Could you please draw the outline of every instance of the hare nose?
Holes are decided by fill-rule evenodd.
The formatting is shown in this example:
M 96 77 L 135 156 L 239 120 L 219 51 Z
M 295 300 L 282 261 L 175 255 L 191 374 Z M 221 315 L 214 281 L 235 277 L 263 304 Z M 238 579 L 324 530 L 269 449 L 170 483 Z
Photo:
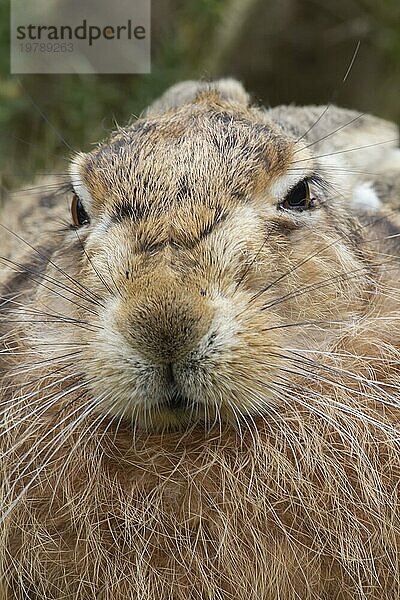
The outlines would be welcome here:
M 131 343 L 140 354 L 153 363 L 167 365 L 168 378 L 173 382 L 173 373 L 172 364 L 183 359 L 195 349 L 200 341 L 210 328 L 213 311 L 198 291 L 197 296 L 181 290 L 173 292 L 169 290 L 169 293 L 160 293 L 154 292 L 136 301 L 130 312 L 130 320 L 129 329 Z

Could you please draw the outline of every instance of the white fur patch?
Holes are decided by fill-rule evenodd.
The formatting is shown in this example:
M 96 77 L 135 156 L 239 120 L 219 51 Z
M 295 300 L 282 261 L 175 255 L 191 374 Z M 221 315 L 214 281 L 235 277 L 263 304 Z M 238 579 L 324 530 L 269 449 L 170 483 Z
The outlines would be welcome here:
M 390 150 L 385 157 L 385 160 L 381 162 L 379 166 L 381 171 L 396 170 L 400 169 L 400 148 L 395 148 L 397 149 Z
M 279 202 L 283 200 L 286 195 L 295 185 L 301 181 L 310 174 L 310 169 L 304 169 L 304 171 L 295 172 L 294 174 L 289 172 L 284 175 L 280 177 L 271 185 L 270 192 L 273 197 Z
M 354 188 L 352 198 L 352 206 L 357 209 L 366 210 L 370 212 L 375 212 L 379 210 L 381 206 L 381 202 L 373 188 L 371 183 L 363 183 Z
M 70 167 L 71 182 L 74 189 L 76 193 L 86 207 L 90 207 L 92 203 L 92 199 L 90 194 L 86 187 L 83 183 L 81 179 L 80 171 L 81 165 L 86 155 L 83 153 L 79 153 L 72 161 Z

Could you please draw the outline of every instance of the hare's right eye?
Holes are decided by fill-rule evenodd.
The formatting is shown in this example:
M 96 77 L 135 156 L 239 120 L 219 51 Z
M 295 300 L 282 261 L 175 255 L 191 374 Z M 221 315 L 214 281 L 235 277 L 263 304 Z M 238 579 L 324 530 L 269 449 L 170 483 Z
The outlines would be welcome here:
M 80 227 L 89 224 L 90 220 L 88 215 L 84 208 L 82 203 L 78 195 L 74 193 L 71 205 L 71 212 L 73 223 L 75 227 Z
M 282 203 L 280 204 L 280 208 L 298 211 L 303 211 L 309 209 L 313 207 L 313 199 L 311 198 L 311 194 L 309 182 L 306 180 L 302 180 L 289 191 L 286 196 Z

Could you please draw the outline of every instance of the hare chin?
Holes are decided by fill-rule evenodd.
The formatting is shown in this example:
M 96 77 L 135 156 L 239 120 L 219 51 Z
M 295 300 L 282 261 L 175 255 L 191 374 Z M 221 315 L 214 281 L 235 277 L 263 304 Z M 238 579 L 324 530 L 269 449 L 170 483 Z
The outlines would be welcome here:
M 108 416 L 116 423 L 123 423 L 132 429 L 132 434 L 139 432 L 156 433 L 188 430 L 194 428 L 199 428 L 209 432 L 215 428 L 230 427 L 240 427 L 240 423 L 252 421 L 255 415 L 260 413 L 260 406 L 253 406 L 248 398 L 241 398 L 241 404 L 222 401 L 199 391 L 191 394 L 176 386 L 175 390 L 167 392 L 162 391 L 150 393 L 143 390 L 139 397 L 121 398 L 118 404 L 103 402 L 97 406 L 96 411 Z M 271 399 L 265 396 L 265 407 L 266 411 Z
M 172 406 L 165 402 L 156 403 L 150 408 L 143 407 L 133 413 L 127 409 L 124 415 L 126 423 L 132 423 L 132 428 L 136 431 L 145 431 L 148 433 L 156 433 L 180 431 L 183 432 L 193 427 L 198 427 L 203 428 L 208 431 L 212 429 L 216 426 L 221 428 L 222 423 L 228 424 L 234 421 L 225 409 L 189 401 L 183 398 L 176 398 L 176 404 Z

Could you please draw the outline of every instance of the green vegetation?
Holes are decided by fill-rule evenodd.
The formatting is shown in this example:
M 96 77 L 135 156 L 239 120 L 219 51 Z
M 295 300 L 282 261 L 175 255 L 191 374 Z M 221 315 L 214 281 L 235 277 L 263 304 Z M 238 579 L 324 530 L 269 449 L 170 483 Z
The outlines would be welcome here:
M 220 20 L 220 9 L 223 3 L 219 0 L 192 0 L 174 8 L 172 13 L 155 15 L 153 29 L 153 67 L 151 75 L 26 75 L 15 77 L 9 75 L 9 5 L 1 1 L 0 6 L 0 146 L 1 182 L 4 189 L 14 185 L 38 172 L 47 172 L 64 167 L 63 157 L 70 155 L 73 149 L 89 149 L 93 143 L 104 137 L 116 122 L 123 123 L 141 112 L 145 106 L 171 84 L 183 78 L 200 76 L 206 47 L 203 40 L 209 39 Z M 157 23 L 161 19 L 166 19 L 162 24 Z
M 65 158 L 75 149 L 88 149 L 98 140 L 104 137 L 116 122 L 123 123 L 141 112 L 146 105 L 172 83 L 181 79 L 222 75 L 237 75 L 256 96 L 272 104 L 279 102 L 325 102 L 330 100 L 335 89 L 340 88 L 338 102 L 395 119 L 400 118 L 400 106 L 397 99 L 400 75 L 400 4 L 398 0 L 354 0 L 351 4 L 344 0 L 321 2 L 317 0 L 195 0 L 164 0 L 153 4 L 152 48 L 152 75 L 34 75 L 15 77 L 9 76 L 9 2 L 0 1 L 0 182 L 3 190 L 14 187 L 22 181 L 34 178 L 35 173 L 65 169 Z M 361 40 L 361 49 L 344 91 L 339 86 L 357 41 Z

